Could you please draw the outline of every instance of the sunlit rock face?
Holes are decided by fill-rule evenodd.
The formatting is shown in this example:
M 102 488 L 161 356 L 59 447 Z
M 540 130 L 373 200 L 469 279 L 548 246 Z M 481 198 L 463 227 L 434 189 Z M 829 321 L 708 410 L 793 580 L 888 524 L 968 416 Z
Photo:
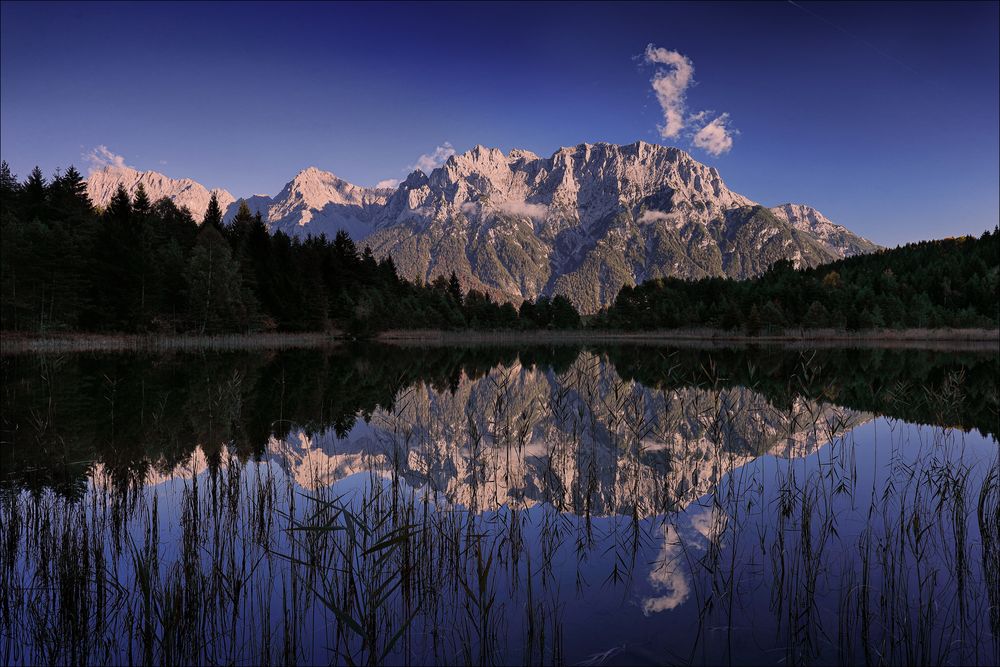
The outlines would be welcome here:
M 202 221 L 212 195 L 215 194 L 222 210 L 226 211 L 236 200 L 234 196 L 226 190 L 218 189 L 211 190 L 191 179 L 174 179 L 153 171 L 141 172 L 126 166 L 108 165 L 89 174 L 87 181 L 87 194 L 93 204 L 99 208 L 107 207 L 119 184 L 124 186 L 130 197 L 134 197 L 139 185 L 143 186 L 151 202 L 166 197 L 179 207 L 186 207 L 197 222 Z
M 274 196 L 258 194 L 244 198 L 252 213 L 259 212 L 271 230 L 299 236 L 333 236 L 342 228 L 361 246 L 369 245 L 378 257 L 391 256 L 403 278 L 427 281 L 454 271 L 466 289 L 476 289 L 514 303 L 544 295 L 565 294 L 586 314 L 611 303 L 622 286 L 660 277 L 756 276 L 780 259 L 789 259 L 797 266 L 809 266 L 877 249 L 876 245 L 835 224 L 807 205 L 787 204 L 768 209 L 729 189 L 716 168 L 704 165 L 682 150 L 640 141 L 629 145 L 594 143 L 562 148 L 546 158 L 520 149 L 507 152 L 481 146 L 451 157 L 428 175 L 417 170 L 395 188 L 365 188 L 313 167 L 302 170 Z M 187 207 L 200 222 L 212 192 L 216 193 L 228 221 L 237 213 L 239 203 L 227 191 L 211 191 L 189 179 L 173 180 L 155 172 L 138 172 L 127 167 L 109 166 L 89 176 L 88 191 L 95 204 L 105 206 L 120 181 L 131 194 L 141 181 L 152 199 L 165 196 Z
M 879 249 L 878 245 L 855 234 L 846 228 L 833 222 L 816 209 L 808 205 L 787 203 L 769 209 L 776 217 L 789 223 L 797 229 L 810 233 L 823 243 L 830 252 L 841 258 L 861 254 L 873 252 Z
M 377 254 L 393 256 L 401 275 L 429 280 L 454 270 L 465 285 L 517 302 L 546 294 L 564 294 L 583 312 L 592 312 L 611 302 L 623 285 L 666 276 L 693 278 L 712 276 L 748 277 L 759 274 L 778 259 L 789 259 L 799 266 L 811 266 L 854 252 L 854 247 L 840 251 L 848 235 L 819 237 L 806 225 L 795 225 L 727 187 L 716 169 L 702 164 L 682 150 L 641 142 L 628 145 L 586 144 L 562 148 L 546 159 L 518 149 L 507 153 L 480 146 L 451 158 L 428 176 L 416 173 L 401 184 L 375 218 L 375 228 L 366 241 Z
M 620 378 L 610 365 L 585 352 L 564 374 L 512 365 L 498 367 L 480 379 L 462 378 L 454 392 L 436 390 L 423 382 L 401 392 L 392 411 L 378 410 L 367 424 L 359 424 L 342 440 L 329 431 L 311 434 L 301 429 L 285 439 L 271 438 L 267 456 L 287 469 L 300 485 L 314 490 L 358 473 L 374 471 L 386 478 L 395 476 L 442 499 L 475 510 L 491 510 L 502 506 L 525 507 L 542 502 L 575 514 L 649 516 L 679 509 L 709 492 L 729 472 L 763 455 L 801 457 L 870 419 L 870 415 L 800 399 L 784 410 L 747 388 L 654 390 Z

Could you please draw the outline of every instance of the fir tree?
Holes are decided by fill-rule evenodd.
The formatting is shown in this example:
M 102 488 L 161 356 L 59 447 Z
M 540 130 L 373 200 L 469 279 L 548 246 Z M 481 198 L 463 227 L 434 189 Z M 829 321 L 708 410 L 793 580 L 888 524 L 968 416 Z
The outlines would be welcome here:
M 203 226 L 211 226 L 221 234 L 223 231 L 223 214 L 216 194 L 213 192 L 211 195 L 210 200 L 203 219 Z
M 139 183 L 136 188 L 132 204 L 133 213 L 140 219 L 144 219 L 149 215 L 151 208 L 151 202 L 142 183 Z
M 21 189 L 21 194 L 26 220 L 41 219 L 45 217 L 47 206 L 47 190 L 46 181 L 39 167 L 35 166 Z
M 460 282 L 455 272 L 452 270 L 448 284 L 448 292 L 455 304 L 461 307 L 463 302 L 463 294 Z

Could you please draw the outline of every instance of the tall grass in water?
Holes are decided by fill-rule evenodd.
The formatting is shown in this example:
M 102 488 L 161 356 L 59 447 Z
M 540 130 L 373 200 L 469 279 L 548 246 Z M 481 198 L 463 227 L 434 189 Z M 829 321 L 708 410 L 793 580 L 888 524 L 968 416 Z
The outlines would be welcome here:
M 82 501 L 9 490 L 0 497 L 0 657 L 8 663 L 445 664 L 606 664 L 617 661 L 890 664 L 988 664 L 997 660 L 1000 631 L 1000 477 L 997 461 L 967 459 L 961 432 L 881 420 L 869 427 L 874 446 L 854 440 L 855 429 L 870 417 L 799 397 L 776 407 L 750 387 L 728 389 L 714 366 L 706 364 L 698 385 L 677 386 L 670 377 L 656 390 L 620 378 L 602 357 L 584 354 L 562 374 L 503 365 L 476 381 L 465 378 L 454 393 L 417 383 L 372 417 L 371 437 L 359 454 L 341 441 L 313 466 L 292 467 L 288 443 L 275 442 L 267 462 L 251 463 L 225 453 L 210 465 L 198 456 L 181 469 L 122 490 L 97 467 Z M 626 634 L 632 625 L 667 636 L 661 643 L 602 636 L 597 611 L 630 619 L 615 629 Z M 963 377 L 954 376 L 932 397 L 946 415 L 965 390 Z M 788 385 L 811 386 L 813 369 L 806 354 Z M 581 635 L 581 621 L 596 626 Z

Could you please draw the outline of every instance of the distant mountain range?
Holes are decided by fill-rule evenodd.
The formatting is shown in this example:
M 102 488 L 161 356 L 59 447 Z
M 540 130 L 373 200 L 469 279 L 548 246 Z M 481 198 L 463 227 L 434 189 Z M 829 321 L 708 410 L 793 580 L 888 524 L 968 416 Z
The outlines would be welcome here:
M 276 196 L 256 195 L 244 198 L 252 211 L 260 211 L 271 230 L 299 236 L 326 234 L 331 237 L 344 228 L 359 244 L 370 246 L 377 256 L 391 255 L 402 277 L 426 280 L 454 271 L 467 289 L 477 289 L 516 303 L 543 294 L 565 294 L 586 314 L 612 302 L 622 286 L 657 277 L 701 278 L 706 276 L 753 277 L 779 259 L 789 258 L 798 266 L 810 266 L 880 248 L 804 204 L 784 204 L 769 209 L 728 189 L 715 168 L 704 165 L 679 149 L 638 142 L 623 146 L 600 143 L 563 148 L 546 159 L 524 150 L 501 151 L 480 146 L 452 157 L 429 175 L 416 170 L 395 189 L 359 187 L 313 167 L 300 171 Z M 96 206 L 105 206 L 120 182 L 132 193 L 141 182 L 152 200 L 166 196 L 201 220 L 212 192 L 216 194 L 228 220 L 235 215 L 239 201 L 226 190 L 210 190 L 190 179 L 172 179 L 160 174 L 112 165 L 89 175 L 88 192 Z

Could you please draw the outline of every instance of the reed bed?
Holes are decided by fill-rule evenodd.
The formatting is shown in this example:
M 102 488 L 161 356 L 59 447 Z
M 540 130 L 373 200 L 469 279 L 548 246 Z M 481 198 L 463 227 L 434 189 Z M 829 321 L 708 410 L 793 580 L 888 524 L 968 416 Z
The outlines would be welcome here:
M 728 388 L 711 364 L 696 387 L 650 389 L 620 378 L 599 355 L 583 354 L 563 373 L 503 364 L 449 392 L 418 383 L 401 391 L 393 407 L 370 415 L 371 438 L 358 450 L 337 439 L 308 467 L 291 459 L 316 452 L 299 441 L 275 441 L 265 460 L 254 462 L 229 453 L 212 466 L 188 464 L 122 489 L 96 467 L 81 499 L 7 489 L 0 497 L 0 658 L 7 664 L 560 664 L 767 662 L 797 664 L 994 664 L 1000 655 L 1000 462 L 955 429 L 913 426 L 806 400 L 775 407 L 748 388 Z M 958 375 L 935 398 L 943 411 L 968 390 Z M 807 355 L 791 384 L 810 382 Z

